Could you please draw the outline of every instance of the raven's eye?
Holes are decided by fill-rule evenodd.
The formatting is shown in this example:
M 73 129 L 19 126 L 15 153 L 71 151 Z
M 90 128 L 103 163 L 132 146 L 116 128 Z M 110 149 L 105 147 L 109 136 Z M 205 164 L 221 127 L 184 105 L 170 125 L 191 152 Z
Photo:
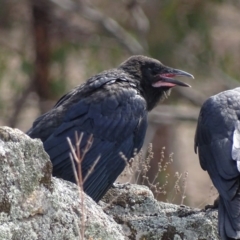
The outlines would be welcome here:
M 156 69 L 149 67 L 148 66 L 147 70 L 149 74 L 153 75 L 157 74 L 157 73 Z
M 151 71 L 152 74 L 155 75 L 159 73 L 159 69 L 153 68 Z

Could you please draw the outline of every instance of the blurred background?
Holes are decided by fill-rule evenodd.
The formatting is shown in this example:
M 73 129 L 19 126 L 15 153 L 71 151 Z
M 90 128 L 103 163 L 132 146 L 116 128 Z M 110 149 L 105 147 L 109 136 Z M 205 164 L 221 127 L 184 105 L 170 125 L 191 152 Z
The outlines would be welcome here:
M 174 88 L 171 97 L 149 114 L 149 126 L 142 155 L 144 159 L 148 151 L 148 144 L 152 142 L 153 157 L 147 174 L 148 182 L 157 182 L 163 191 L 155 196 L 160 200 L 200 207 L 212 202 L 216 195 L 208 176 L 200 167 L 198 158 L 193 149 L 196 122 L 201 104 L 210 96 L 224 90 L 238 86 L 240 78 L 240 1 L 230 0 L 124 0 L 115 1 L 109 0 L 20 0 L 0 0 L 0 124 L 18 128 L 24 131 L 28 130 L 36 117 L 50 109 L 63 94 L 93 75 L 103 70 L 115 67 L 131 55 L 138 54 L 144 54 L 158 59 L 169 66 L 187 71 L 195 76 L 195 80 L 185 79 L 193 88 Z M 159 160 L 165 167 L 158 169 Z M 141 175 L 136 181 L 143 182 Z M 124 176 L 121 181 L 129 181 Z

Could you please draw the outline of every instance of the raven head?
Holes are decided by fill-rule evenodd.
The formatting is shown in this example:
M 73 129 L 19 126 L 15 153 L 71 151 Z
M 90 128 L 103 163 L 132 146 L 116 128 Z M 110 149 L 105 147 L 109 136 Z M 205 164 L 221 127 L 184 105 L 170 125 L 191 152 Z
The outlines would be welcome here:
M 177 86 L 189 87 L 191 86 L 174 78 L 177 77 L 182 76 L 194 78 L 193 75 L 181 70 L 171 68 L 164 65 L 158 60 L 143 56 L 139 55 L 140 56 L 133 56 L 121 64 L 120 67 L 133 76 L 138 81 L 141 92 L 147 103 L 147 107 L 149 111 L 152 110 L 159 100 L 162 100 L 168 96 L 172 87 Z

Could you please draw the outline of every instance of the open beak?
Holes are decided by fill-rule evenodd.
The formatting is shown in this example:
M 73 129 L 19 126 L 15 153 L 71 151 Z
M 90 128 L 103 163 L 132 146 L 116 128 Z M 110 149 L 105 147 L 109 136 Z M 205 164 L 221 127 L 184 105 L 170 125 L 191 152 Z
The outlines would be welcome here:
M 180 86 L 187 87 L 191 87 L 190 85 L 175 79 L 173 78 L 181 76 L 189 77 L 194 79 L 194 76 L 184 71 L 167 67 L 164 69 L 164 73 L 163 73 L 156 75 L 156 82 L 155 82 L 151 85 L 154 87 L 162 87 L 166 86 L 167 87 L 173 87 L 177 85 Z

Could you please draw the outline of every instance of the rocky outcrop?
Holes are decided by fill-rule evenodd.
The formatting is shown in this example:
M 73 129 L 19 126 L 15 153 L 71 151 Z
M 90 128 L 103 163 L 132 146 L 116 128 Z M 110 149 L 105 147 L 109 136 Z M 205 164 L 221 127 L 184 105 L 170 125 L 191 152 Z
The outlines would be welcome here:
M 31 139 L 19 130 L 6 127 L 1 127 L 0 133 L 0 240 L 36 239 L 40 240 L 93 239 L 109 240 L 134 239 L 187 239 L 191 240 L 198 239 L 218 239 L 217 230 L 217 212 L 212 210 L 204 211 L 187 207 L 158 202 L 154 198 L 152 193 L 147 187 L 127 184 L 117 185 L 109 191 L 100 204 L 96 204 L 91 198 L 80 192 L 75 184 L 51 177 L 51 164 L 48 156 L 45 152 L 40 141 Z
M 148 187 L 131 184 L 119 184 L 110 190 L 105 196 L 101 205 L 106 214 L 113 217 L 116 222 L 121 225 L 124 230 L 127 239 L 150 239 L 173 240 L 219 240 L 217 230 L 217 210 L 203 210 L 195 209 L 182 205 L 181 206 L 157 201 L 154 198 L 153 194 Z
M 85 195 L 83 200 L 79 195 L 78 189 L 76 185 L 63 180 L 57 179 L 51 177 L 51 164 L 48 155 L 46 154 L 40 141 L 31 139 L 19 130 L 5 127 L 0 129 L 0 222 L 0 239 L 3 240 L 29 240 L 33 240 L 37 239 L 46 240 L 53 240 L 82 239 L 81 234 L 81 228 L 84 231 L 85 239 L 124 239 L 122 228 L 112 218 L 107 216 L 100 207 L 89 197 Z

